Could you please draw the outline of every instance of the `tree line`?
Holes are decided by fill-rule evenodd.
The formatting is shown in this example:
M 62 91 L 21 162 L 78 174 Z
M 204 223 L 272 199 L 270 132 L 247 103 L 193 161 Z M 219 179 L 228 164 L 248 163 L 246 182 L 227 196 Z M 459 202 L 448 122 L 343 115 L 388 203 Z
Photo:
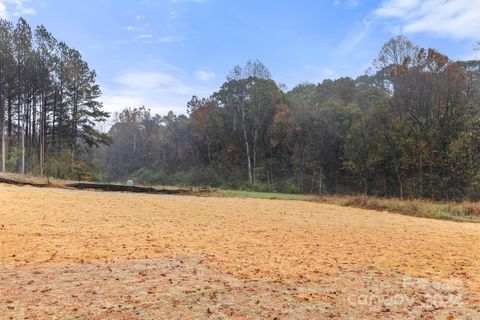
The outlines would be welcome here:
M 0 19 L 0 125 L 1 171 L 6 171 L 72 178 L 87 170 L 88 165 L 86 161 L 93 151 L 92 147 L 109 142 L 109 136 L 96 130 L 96 123 L 107 119 L 109 114 L 102 110 L 102 105 L 100 101 L 101 91 L 96 81 L 96 74 L 83 59 L 79 51 L 58 40 L 43 26 L 38 26 L 33 31 L 26 21 L 21 17 L 15 25 L 7 20 Z
M 111 180 L 135 178 L 140 182 L 159 183 L 179 183 L 289 192 L 318 193 L 362 193 L 368 195 L 444 199 L 480 198 L 480 106 L 479 101 L 480 61 L 453 61 L 437 50 L 421 48 L 401 35 L 385 43 L 368 74 L 354 79 L 345 77 L 316 84 L 303 83 L 288 91 L 274 81 L 267 67 L 258 61 L 250 61 L 244 66 L 235 67 L 219 90 L 207 98 L 193 97 L 187 106 L 187 115 L 154 115 L 145 107 L 125 109 L 116 116 L 110 133 L 114 143 L 97 151 L 96 160 L 104 169 L 105 178 Z
M 271 191 L 313 193 L 360 193 L 371 195 L 441 199 L 480 198 L 480 61 L 453 61 L 437 50 L 421 48 L 401 35 L 386 42 L 368 73 L 355 79 L 345 77 L 316 84 L 303 83 L 289 90 L 274 81 L 267 67 L 259 61 L 249 61 L 246 65 L 234 67 L 221 87 L 208 98 L 194 97 L 187 103 L 187 115 L 154 115 L 146 107 L 126 108 L 114 116 L 114 123 L 107 134 L 100 132 L 95 125 L 109 117 L 102 107 L 100 90 L 95 73 L 84 60 L 79 51 L 56 39 L 42 25 L 33 30 L 22 17 L 15 25 L 5 20 L 0 20 L 0 170 L 72 178 L 88 175 L 109 181 L 133 178 L 142 183 L 208 185 Z

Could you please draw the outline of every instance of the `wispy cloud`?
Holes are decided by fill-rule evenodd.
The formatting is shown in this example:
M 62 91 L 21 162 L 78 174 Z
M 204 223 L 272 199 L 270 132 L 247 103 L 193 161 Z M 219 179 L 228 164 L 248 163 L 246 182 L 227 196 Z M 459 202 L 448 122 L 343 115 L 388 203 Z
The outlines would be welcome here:
M 141 26 L 137 25 L 129 25 L 127 26 L 123 26 L 122 29 L 130 33 L 136 34 L 133 38 L 126 40 L 115 41 L 109 46 L 115 46 L 135 44 L 156 44 L 182 42 L 191 39 L 185 36 L 170 35 L 160 36 L 156 36 L 148 29 L 146 24 Z
M 190 38 L 183 36 L 168 36 L 156 37 L 152 34 L 148 33 L 141 33 L 134 36 L 133 38 L 124 40 L 115 40 L 110 42 L 98 44 L 98 43 L 89 45 L 90 48 L 101 48 L 103 49 L 108 48 L 112 48 L 131 45 L 140 44 L 152 45 L 157 44 L 168 44 L 186 41 L 194 38 Z M 144 30 L 135 30 L 138 31 L 146 31 Z
M 346 7 L 348 8 L 352 8 L 357 6 L 360 5 L 360 1 L 358 0 L 334 0 L 333 5 L 337 6 L 341 5 Z
M 352 32 L 342 41 L 337 49 L 338 53 L 345 55 L 348 54 L 368 36 L 371 30 L 371 27 L 373 23 L 373 20 L 364 19 L 362 22 L 361 26 L 356 30 Z
M 200 3 L 206 2 L 206 0 L 170 0 L 170 2 L 175 3 L 187 2 Z
M 190 39 L 192 39 L 184 36 L 165 36 L 163 37 L 157 38 L 155 42 L 158 43 L 167 43 L 180 42 L 185 41 Z
M 197 70 L 195 73 L 195 77 L 200 80 L 203 81 L 208 81 L 212 80 L 216 77 L 215 73 L 204 70 Z
M 36 10 L 28 5 L 29 0 L 0 0 L 0 18 L 8 19 L 12 16 L 32 15 L 36 15 Z
M 178 86 L 179 83 L 181 83 L 180 76 L 172 73 L 164 72 L 150 72 L 137 71 L 125 73 L 115 78 L 115 82 L 131 89 L 143 91 L 146 90 L 157 90 L 161 88 L 172 88 Z
M 135 26 L 125 26 L 121 28 L 125 30 L 127 31 L 134 32 L 143 32 L 145 29 L 143 27 Z
M 0 0 L 0 18 L 4 19 L 7 18 L 7 13 L 8 15 L 6 5 L 2 2 Z
M 310 81 L 317 83 L 321 82 L 326 79 L 331 79 L 335 78 L 338 74 L 338 72 L 333 68 L 329 66 L 320 65 L 312 64 L 307 64 L 303 66 L 303 67 L 305 71 L 310 77 Z
M 194 95 L 206 96 L 211 94 L 213 91 L 202 86 L 192 85 L 187 81 L 193 78 L 177 68 L 165 66 L 164 70 L 156 71 L 132 71 L 123 73 L 114 78 L 112 84 L 108 87 L 104 87 L 103 103 L 108 111 L 117 111 L 125 107 L 134 107 L 144 105 L 159 113 L 165 113 L 170 110 L 181 112 L 185 109 L 186 102 Z
M 138 40 L 149 39 L 153 38 L 153 35 L 151 34 L 140 34 L 134 39 Z
M 478 39 L 480 36 L 480 1 L 476 0 L 388 0 L 382 2 L 379 8 L 375 10 L 375 16 L 381 19 L 385 19 L 390 20 L 397 25 L 397 29 L 402 33 L 429 33 L 437 36 L 446 38 L 451 37 L 461 39 Z

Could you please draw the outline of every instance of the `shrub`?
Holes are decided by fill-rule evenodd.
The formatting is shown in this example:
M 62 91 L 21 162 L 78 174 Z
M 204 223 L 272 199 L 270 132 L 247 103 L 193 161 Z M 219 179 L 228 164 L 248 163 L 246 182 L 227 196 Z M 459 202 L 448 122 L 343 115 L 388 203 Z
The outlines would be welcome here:
M 65 150 L 59 155 L 50 157 L 46 163 L 46 171 L 48 176 L 50 176 L 62 179 L 73 179 L 77 178 L 73 176 L 72 171 L 71 154 L 69 150 Z
M 464 204 L 463 208 L 466 215 L 473 216 L 480 216 L 480 203 L 478 202 L 473 202 L 475 203 L 470 203 Z
M 209 167 L 205 167 L 203 168 L 197 168 L 199 169 L 193 171 L 191 175 L 191 179 L 190 184 L 192 185 L 204 187 L 218 187 L 223 184 L 223 180 L 218 175 L 215 170 Z
M 9 153 L 9 156 L 6 161 L 6 167 L 7 171 L 12 172 L 16 172 L 18 168 L 18 165 L 20 161 L 21 157 L 21 149 L 17 148 L 13 148 Z
M 161 184 L 165 184 L 166 178 L 165 172 L 162 170 L 154 170 L 147 168 L 142 168 L 130 176 L 134 181 L 139 183 L 142 184 L 150 185 Z
M 253 191 L 260 192 L 266 192 L 270 191 L 270 188 L 268 184 L 260 182 L 256 182 L 251 188 Z
M 293 183 L 288 183 L 283 190 L 283 192 L 287 193 L 296 194 L 300 193 L 300 189 L 298 185 Z

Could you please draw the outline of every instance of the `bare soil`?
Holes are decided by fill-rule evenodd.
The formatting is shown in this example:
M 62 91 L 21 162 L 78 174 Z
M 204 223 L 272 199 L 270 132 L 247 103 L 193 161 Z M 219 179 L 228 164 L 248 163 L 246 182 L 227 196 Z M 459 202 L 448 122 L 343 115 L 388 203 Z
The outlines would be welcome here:
M 95 192 L 0 185 L 0 319 L 220 319 L 326 319 L 480 319 L 480 224 L 462 223 L 417 218 L 382 212 L 341 207 L 313 202 Z

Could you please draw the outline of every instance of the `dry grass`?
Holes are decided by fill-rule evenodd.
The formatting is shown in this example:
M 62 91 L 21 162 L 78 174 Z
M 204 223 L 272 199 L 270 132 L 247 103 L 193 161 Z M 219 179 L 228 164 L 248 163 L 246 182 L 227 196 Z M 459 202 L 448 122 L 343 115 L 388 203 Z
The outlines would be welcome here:
M 67 184 L 79 182 L 77 181 L 60 179 L 54 178 L 40 177 L 27 174 L 10 173 L 6 172 L 2 172 L 1 174 L 0 172 L 0 178 L 3 178 L 16 181 L 21 183 L 25 183 L 40 184 L 40 185 L 49 183 L 52 185 L 56 185 L 61 186 Z
M 199 196 L 235 197 L 242 198 L 267 199 L 312 201 L 338 205 L 341 206 L 392 212 L 417 217 L 455 221 L 460 222 L 480 222 L 480 203 L 471 202 L 465 201 L 460 203 L 450 202 L 436 202 L 428 200 L 421 200 L 417 199 L 411 200 L 401 200 L 397 198 L 385 198 L 369 196 L 356 195 L 330 195 L 318 196 L 312 195 L 290 194 L 236 190 L 212 190 L 206 193 L 197 188 L 192 188 L 192 193 Z M 26 175 L 10 173 L 1 173 L 0 177 L 22 182 L 41 184 L 47 184 L 48 182 L 52 185 L 61 187 L 68 184 L 77 182 L 51 178 L 50 179 Z M 171 186 L 161 186 L 162 189 L 177 190 L 179 187 Z
M 437 202 L 426 200 L 401 200 L 397 198 L 385 198 L 369 196 L 356 195 L 326 195 L 322 196 L 310 195 L 288 194 L 261 192 L 226 190 L 219 190 L 205 195 L 210 196 L 263 199 L 296 200 L 318 202 L 342 206 L 392 212 L 417 217 L 464 222 L 480 222 L 480 203 L 469 202 L 467 201 L 458 203 L 452 202 Z
M 359 196 L 347 196 L 336 195 L 332 196 L 327 196 L 319 197 L 316 201 L 350 207 L 369 209 L 380 211 L 386 211 L 408 215 L 417 217 L 465 222 L 480 222 L 480 206 L 478 203 L 466 202 L 459 203 L 449 202 L 435 202 L 427 200 L 402 200 L 394 198 L 386 198 Z

